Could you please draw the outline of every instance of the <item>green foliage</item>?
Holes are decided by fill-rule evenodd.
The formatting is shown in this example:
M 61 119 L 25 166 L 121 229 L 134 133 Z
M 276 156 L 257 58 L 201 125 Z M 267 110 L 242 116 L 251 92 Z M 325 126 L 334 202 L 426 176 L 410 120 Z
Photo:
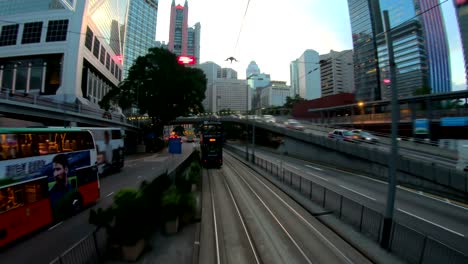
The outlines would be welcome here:
M 176 218 L 180 215 L 181 209 L 181 203 L 182 195 L 175 185 L 171 185 L 163 194 L 161 200 L 161 204 L 164 214 L 164 219 L 167 220 L 172 220 Z
M 286 101 L 283 107 L 286 108 L 292 109 L 294 105 L 295 104 L 299 102 L 306 101 L 304 98 L 300 97 L 301 96 L 297 94 L 293 97 L 287 96 L 286 99 Z
M 167 123 L 179 116 L 186 116 L 190 113 L 196 114 L 204 111 L 203 110 L 202 102 L 205 97 L 205 92 L 207 80 L 202 70 L 191 67 L 186 67 L 177 63 L 176 55 L 166 49 L 160 48 L 151 48 L 145 56 L 138 57 L 130 69 L 127 78 L 120 83 L 118 87 L 111 90 L 100 102 L 100 106 L 107 110 L 113 104 L 117 104 L 123 109 L 127 109 L 136 104 L 140 110 L 140 114 L 147 114 L 152 117 L 153 123 Z
M 414 93 L 412 94 L 416 96 L 419 95 L 423 95 L 430 94 L 432 90 L 430 86 L 428 85 L 423 85 L 422 87 L 415 89 Z
M 197 161 L 193 161 L 190 166 L 189 168 L 189 172 L 188 173 L 189 177 L 188 181 L 193 184 L 197 184 L 200 181 L 201 167 L 200 163 Z

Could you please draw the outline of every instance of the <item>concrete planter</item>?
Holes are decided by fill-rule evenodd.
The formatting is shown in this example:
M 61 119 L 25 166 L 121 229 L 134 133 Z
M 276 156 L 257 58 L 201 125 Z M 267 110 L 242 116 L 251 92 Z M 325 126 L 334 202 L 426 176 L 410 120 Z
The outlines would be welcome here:
M 122 246 L 122 259 L 126 261 L 135 262 L 141 254 L 143 251 L 145 247 L 145 241 L 144 239 L 140 239 L 135 245 L 129 246 Z
M 165 233 L 168 234 L 174 234 L 178 232 L 179 219 L 178 217 L 174 220 L 167 220 L 165 223 Z

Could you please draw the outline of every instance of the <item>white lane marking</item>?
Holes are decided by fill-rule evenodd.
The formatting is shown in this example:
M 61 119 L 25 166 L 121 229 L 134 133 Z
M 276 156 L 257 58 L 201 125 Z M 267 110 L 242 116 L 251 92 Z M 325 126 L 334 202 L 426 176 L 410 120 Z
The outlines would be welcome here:
M 215 235 L 215 239 L 217 259 L 217 264 L 219 264 L 221 263 L 220 258 L 219 241 L 218 238 L 217 223 L 216 218 L 216 213 L 214 201 L 214 192 L 212 192 L 211 199 L 213 210 L 214 229 Z
M 139 179 L 143 177 L 141 176 L 136 177 Z
M 376 199 L 367 195 L 361 193 L 350 188 L 343 185 L 339 185 L 339 186 L 352 192 L 360 195 L 367 198 L 372 200 L 375 201 L 376 201 Z
M 105 196 L 108 197 L 109 197 L 115 193 L 113 192 L 112 192 L 107 195 Z
M 310 172 L 305 172 L 310 175 L 321 179 L 325 181 L 329 181 L 329 180 L 323 177 L 317 175 Z
M 195 246 L 196 245 L 199 245 L 201 243 L 198 241 L 194 241 Z
M 306 164 L 305 166 L 316 170 L 323 171 L 323 169 L 309 165 Z
M 259 182 L 264 186 L 274 195 L 286 206 L 298 217 L 307 225 L 324 241 L 338 253 L 349 263 L 355 263 L 352 261 L 341 251 L 330 241 L 317 229 L 310 223 L 300 214 L 285 201 L 275 192 L 272 189 L 259 179 L 256 177 L 252 177 L 255 179 Z M 241 176 L 240 178 L 245 182 L 245 181 Z M 250 174 L 254 176 L 251 172 Z
M 436 223 L 430 221 L 424 218 L 418 216 L 414 214 L 408 212 L 399 208 L 397 208 L 397 210 L 409 215 L 426 222 L 441 228 L 452 233 L 462 237 L 466 237 L 464 235 L 458 232 L 452 230 Z
M 468 208 L 457 204 L 452 203 L 450 200 L 445 198 L 445 200 L 441 198 L 431 197 L 433 196 L 425 195 L 424 193 L 420 193 L 418 192 L 402 186 L 398 185 L 397 188 L 425 197 L 439 202 L 453 206 L 464 210 L 468 210 Z
M 297 170 L 301 170 L 297 167 L 289 164 L 286 165 Z
M 387 184 L 387 182 L 379 180 L 369 177 L 346 171 L 331 167 L 325 165 L 321 165 L 328 168 L 330 168 L 329 169 L 344 173 L 345 173 L 356 176 L 369 180 L 371 180 L 375 182 L 383 184 Z
M 63 221 L 60 222 L 53 226 L 48 229 L 48 231 L 50 231 L 54 229 L 63 223 Z

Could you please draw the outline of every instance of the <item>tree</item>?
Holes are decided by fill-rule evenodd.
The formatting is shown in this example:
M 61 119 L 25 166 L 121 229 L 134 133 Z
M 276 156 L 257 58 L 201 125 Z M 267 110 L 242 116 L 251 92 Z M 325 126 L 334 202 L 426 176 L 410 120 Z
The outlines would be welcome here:
M 423 95 L 430 94 L 432 90 L 431 90 L 430 86 L 429 86 L 425 84 L 424 85 L 419 88 L 418 88 L 414 91 L 413 95 L 417 96 L 418 95 Z
M 181 65 L 177 63 L 176 55 L 166 49 L 158 48 L 151 48 L 145 56 L 138 57 L 130 69 L 127 78 L 119 84 L 119 86 L 111 90 L 103 98 L 99 104 L 103 108 L 107 110 L 112 105 L 118 105 L 123 109 L 128 109 L 133 106 L 137 106 L 139 110 L 139 114 L 148 114 L 152 119 L 153 125 L 158 124 L 165 124 L 179 116 L 185 116 L 191 113 L 198 113 L 203 112 L 202 102 L 205 97 L 206 82 L 206 78 L 202 70 Z
M 290 109 L 292 109 L 294 105 L 295 104 L 299 102 L 306 101 L 304 98 L 300 97 L 301 96 L 297 94 L 293 97 L 287 96 L 286 99 L 286 101 L 283 107 Z

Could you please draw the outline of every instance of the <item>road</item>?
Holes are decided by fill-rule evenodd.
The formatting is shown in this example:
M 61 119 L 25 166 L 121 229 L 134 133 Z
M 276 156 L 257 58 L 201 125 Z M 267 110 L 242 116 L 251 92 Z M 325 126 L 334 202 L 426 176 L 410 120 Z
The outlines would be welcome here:
M 468 218 L 468 205 L 461 204 L 442 198 L 398 186 L 397 191 L 395 205 L 395 219 L 400 222 L 422 233 L 440 240 L 444 243 L 468 254 L 468 226 L 466 222 Z M 388 183 L 364 175 L 348 172 L 332 166 L 326 166 L 292 158 L 287 156 L 275 154 L 262 148 L 256 148 L 255 152 L 256 156 L 276 164 L 282 163 L 284 168 L 304 177 L 323 186 L 358 202 L 383 214 L 385 210 L 387 195 Z M 240 149 L 244 150 L 241 146 Z
M 368 259 L 326 227 L 288 196 L 262 177 L 225 152 L 224 158 L 225 162 L 221 169 L 204 170 L 203 181 L 203 209 L 200 248 L 199 263 L 371 263 Z
M 168 170 L 170 171 L 174 168 L 192 152 L 194 144 L 184 143 L 183 146 L 182 154 L 171 156 L 166 153 L 147 154 L 143 155 L 127 157 L 125 166 L 120 172 L 101 179 L 100 181 L 101 191 L 101 198 L 94 206 L 83 211 L 75 216 L 19 241 L 10 247 L 0 252 L 0 263 L 28 264 L 32 263 L 39 264 L 43 263 L 47 264 L 94 230 L 96 227 L 88 223 L 89 213 L 92 208 L 107 207 L 112 204 L 113 195 L 123 188 L 138 188 L 143 180 L 150 181 Z

